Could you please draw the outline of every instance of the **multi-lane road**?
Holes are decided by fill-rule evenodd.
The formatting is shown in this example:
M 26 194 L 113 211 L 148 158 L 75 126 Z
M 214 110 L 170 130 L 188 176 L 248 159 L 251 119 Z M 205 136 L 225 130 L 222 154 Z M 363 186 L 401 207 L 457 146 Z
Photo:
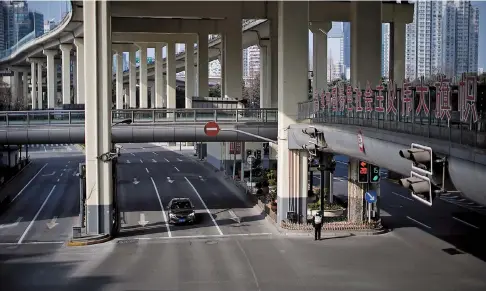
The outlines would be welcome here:
M 75 145 L 52 145 L 28 149 L 34 161 L 16 180 L 0 191 L 10 191 L 16 199 L 0 217 L 0 290 L 197 290 L 314 290 L 318 289 L 349 290 L 486 290 L 486 263 L 478 251 L 454 255 L 455 243 L 445 240 L 445 234 L 459 237 L 461 241 L 476 242 L 484 228 L 479 219 L 462 216 L 458 213 L 476 213 L 445 202 L 440 208 L 433 206 L 433 212 L 413 201 L 396 185 L 382 182 L 382 214 L 393 231 L 382 236 L 333 238 L 317 242 L 310 238 L 281 235 L 262 215 L 260 210 L 248 203 L 231 184 L 187 155 L 151 144 L 124 144 L 118 167 L 119 202 L 122 220 L 121 237 L 104 244 L 84 247 L 67 247 L 61 243 L 68 239 L 79 212 L 79 180 L 77 176 L 78 164 L 85 158 Z M 167 225 L 165 208 L 172 197 L 190 197 L 195 205 L 199 220 L 196 225 L 180 226 Z M 341 164 L 336 172 L 335 191 L 345 194 L 345 165 Z M 460 222 L 457 218 L 462 219 L 476 227 Z

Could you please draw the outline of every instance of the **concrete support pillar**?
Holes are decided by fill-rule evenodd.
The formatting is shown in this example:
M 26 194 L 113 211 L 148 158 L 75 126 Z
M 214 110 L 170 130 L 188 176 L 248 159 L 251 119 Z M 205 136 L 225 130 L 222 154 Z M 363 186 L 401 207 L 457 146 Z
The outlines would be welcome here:
M 130 108 L 137 108 L 136 97 L 136 85 L 137 81 L 136 72 L 136 48 L 132 47 L 129 52 L 129 90 Z
M 148 92 L 147 81 L 148 77 L 147 66 L 147 46 L 144 44 L 139 44 L 140 52 L 139 78 L 139 90 L 140 104 L 140 108 L 148 108 Z
M 115 54 L 116 66 L 116 109 L 123 109 L 123 52 L 118 52 Z
M 150 82 L 152 83 L 149 83 L 150 92 L 149 96 L 150 94 L 150 108 L 155 108 L 155 100 L 156 96 L 155 91 L 155 86 L 154 82 Z
M 31 61 L 31 98 L 32 108 L 33 110 L 38 109 L 40 109 L 41 105 L 42 104 L 38 104 L 37 97 L 37 87 L 36 68 L 37 64 L 35 61 Z
M 59 91 L 59 78 L 58 74 L 59 70 L 61 67 L 61 60 L 59 59 L 55 59 L 54 65 L 54 69 L 55 73 L 54 72 L 55 99 L 55 104 L 58 104 L 58 102 L 61 98 L 62 100 L 62 86 L 61 89 L 61 94 Z M 61 85 L 62 83 L 62 70 L 61 72 Z
M 12 94 L 11 105 L 16 106 L 18 103 L 20 99 L 20 90 L 21 86 L 20 81 L 20 71 L 16 70 L 13 70 L 14 76 L 13 74 L 13 78 L 10 79 L 12 80 L 11 85 L 12 91 L 11 89 Z
M 309 176 L 308 163 L 308 152 L 301 150 L 297 151 L 299 155 L 299 166 L 297 170 L 299 175 L 298 178 L 298 189 L 293 193 L 297 193 L 297 215 L 299 219 L 298 223 L 302 223 L 306 222 L 307 212 L 308 181 Z
M 390 79 L 393 80 L 399 84 L 405 79 L 405 53 L 406 31 L 406 27 L 405 23 L 390 23 L 391 38 L 393 38 L 389 41 L 393 43 L 390 49 L 390 66 L 391 64 L 390 73 Z
M 44 108 L 43 101 L 43 62 L 38 62 L 37 65 L 37 92 L 38 104 L 39 108 L 37 109 L 42 109 Z
M 71 44 L 61 44 L 60 47 L 62 58 L 62 100 L 63 104 L 71 104 L 71 62 L 70 58 L 71 54 L 72 46 Z
M 225 39 L 225 33 L 221 34 L 221 47 L 220 54 L 218 58 L 220 65 L 221 70 L 220 73 L 220 89 L 221 97 L 225 97 L 226 96 L 225 91 L 225 78 L 226 74 L 225 63 L 226 63 L 225 59 L 225 55 L 224 51 L 226 50 L 225 45 L 226 44 Z
M 171 41 L 167 43 L 166 68 L 167 83 L 166 96 L 167 96 L 166 103 L 166 108 L 176 108 L 176 74 L 175 51 L 175 43 Z
M 291 191 L 290 182 L 296 180 L 299 175 L 291 175 L 296 153 L 288 150 L 288 133 L 287 129 L 290 124 L 296 123 L 298 102 L 307 100 L 308 90 L 308 45 L 309 41 L 308 30 L 308 22 L 309 18 L 308 11 L 309 6 L 308 2 L 298 2 L 282 1 L 278 3 L 278 44 L 280 49 L 278 53 L 278 145 L 277 195 L 278 197 L 277 216 L 277 223 L 280 224 L 282 220 L 286 220 L 287 211 L 295 211 L 295 203 L 301 203 L 299 205 L 306 202 L 305 196 L 295 197 Z
M 266 73 L 270 74 L 270 87 L 269 92 L 271 97 L 270 100 L 270 108 L 278 108 L 278 98 L 279 94 L 278 91 L 279 81 L 278 76 L 279 72 L 278 67 L 279 44 L 278 37 L 278 21 L 277 6 L 277 2 L 268 2 L 270 8 L 269 12 L 271 16 L 270 25 L 270 44 L 269 49 L 270 51 L 267 58 L 267 62 L 269 62 L 269 71 Z
M 271 57 L 269 54 L 271 53 L 271 49 L 269 46 L 269 42 L 266 42 L 266 45 L 260 45 L 260 108 L 271 108 Z
M 382 23 L 381 19 L 382 9 L 381 2 L 377 1 L 356 1 L 351 3 L 351 82 L 353 86 L 359 86 L 364 89 L 368 80 L 373 86 L 381 82 L 381 53 Z
M 111 1 L 90 1 L 84 0 L 83 5 L 84 38 L 85 44 L 85 68 L 89 68 L 85 74 L 86 105 L 85 109 L 86 121 L 85 127 L 86 141 L 86 203 L 87 207 L 86 224 L 88 234 L 111 234 L 112 230 L 113 211 L 113 194 L 112 161 L 103 162 L 99 157 L 106 153 L 111 151 L 112 146 L 111 139 L 111 106 L 112 62 L 110 9 Z
M 77 80 L 77 71 L 76 60 L 76 56 L 75 54 L 73 59 L 71 59 L 72 69 L 72 89 L 73 101 L 76 105 L 78 103 L 77 100 Z
M 327 90 L 327 32 L 332 28 L 332 24 L 328 22 L 312 22 L 310 26 L 313 33 L 313 78 L 312 80 L 313 96 L 317 96 L 321 92 L 324 90 Z
M 354 223 L 359 223 L 363 222 L 364 193 L 363 189 L 364 183 L 362 184 L 358 183 L 359 167 L 359 159 L 350 158 L 348 165 L 348 221 Z
M 187 42 L 185 45 L 186 54 L 185 63 L 185 108 L 192 108 L 192 99 L 195 95 L 195 90 L 194 73 L 195 69 L 194 62 L 194 42 Z
M 28 105 L 29 95 L 29 84 L 28 75 L 28 71 L 24 70 L 23 72 L 22 89 L 23 101 L 23 105 L 26 107 Z
M 44 53 L 47 57 L 47 108 L 52 110 L 55 106 L 56 94 L 56 85 L 55 83 L 56 79 L 55 62 L 54 57 L 57 53 L 57 51 L 51 50 L 44 50 Z
M 208 33 L 199 33 L 198 38 L 198 97 L 209 97 L 209 84 L 208 77 L 209 79 L 208 56 Z
M 225 55 L 224 59 L 225 73 L 224 81 L 225 80 L 224 88 L 225 97 L 230 97 L 238 100 L 242 100 L 242 75 L 243 71 L 242 64 L 242 41 L 241 18 L 227 18 L 227 29 L 224 38 L 225 43 L 223 52 Z
M 155 99 L 155 107 L 157 108 L 161 108 L 164 106 L 163 97 L 164 86 L 163 85 L 163 58 L 162 54 L 163 44 L 161 43 L 157 43 L 155 49 L 155 95 L 156 96 L 152 95 L 152 100 Z M 187 93 L 187 88 L 186 91 Z
M 74 38 L 74 44 L 76 47 L 76 80 L 75 78 L 76 86 L 76 104 L 85 104 L 85 87 L 84 83 L 85 78 L 84 69 L 84 62 L 85 64 L 84 57 L 85 53 L 84 50 L 84 40 L 80 38 Z

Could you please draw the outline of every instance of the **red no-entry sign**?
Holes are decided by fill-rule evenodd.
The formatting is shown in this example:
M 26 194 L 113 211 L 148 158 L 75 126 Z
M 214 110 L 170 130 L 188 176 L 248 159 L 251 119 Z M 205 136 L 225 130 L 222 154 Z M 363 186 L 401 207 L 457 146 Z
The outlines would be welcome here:
M 219 133 L 220 129 L 219 125 L 215 122 L 213 121 L 207 122 L 204 128 L 204 131 L 207 136 L 215 136 Z

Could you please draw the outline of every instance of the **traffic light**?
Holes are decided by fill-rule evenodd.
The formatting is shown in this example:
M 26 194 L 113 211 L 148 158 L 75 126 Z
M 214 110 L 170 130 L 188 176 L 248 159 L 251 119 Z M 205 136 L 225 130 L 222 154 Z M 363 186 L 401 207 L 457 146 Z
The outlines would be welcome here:
M 409 149 L 399 151 L 399 154 L 401 157 L 412 161 L 412 170 L 420 172 L 427 175 L 433 175 L 434 155 L 432 148 L 412 143 L 411 148 Z
M 269 150 L 269 143 L 267 142 L 268 143 L 263 143 L 263 155 L 265 156 L 269 156 L 270 151 Z
M 370 183 L 379 183 L 381 179 L 380 178 L 380 167 L 376 166 L 377 165 L 370 164 Z
M 361 183 L 368 183 L 369 179 L 369 171 L 368 163 L 364 161 L 359 161 L 359 165 L 358 182 Z
M 323 132 L 320 131 L 316 128 L 312 126 L 307 127 L 309 128 L 302 129 L 302 132 L 310 137 L 310 139 L 307 144 L 302 146 L 305 149 L 316 149 L 322 146 L 321 144 L 324 140 Z
M 436 195 L 440 190 L 440 188 L 436 186 L 432 183 L 428 177 L 418 174 L 412 171 L 410 177 L 404 178 L 399 180 L 399 184 L 404 187 L 410 190 L 412 197 L 425 204 L 431 207 L 434 199 L 435 199 Z

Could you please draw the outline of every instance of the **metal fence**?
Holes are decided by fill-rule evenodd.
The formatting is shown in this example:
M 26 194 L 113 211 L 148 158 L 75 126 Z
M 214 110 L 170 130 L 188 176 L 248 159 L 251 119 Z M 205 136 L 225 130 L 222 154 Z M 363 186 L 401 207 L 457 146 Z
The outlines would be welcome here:
M 175 123 L 204 123 L 210 121 L 214 121 L 226 123 L 265 122 L 277 122 L 277 109 L 206 109 L 132 109 L 112 110 L 112 123 L 115 123 L 131 119 L 132 124 L 152 124 Z M 0 112 L 0 126 L 24 126 L 77 124 L 81 125 L 85 123 L 85 110 L 35 110 L 33 111 L 16 111 Z
M 479 105 L 475 104 L 478 115 L 478 119 L 475 123 L 471 117 L 466 121 L 461 117 L 461 113 L 458 107 L 457 100 L 452 98 L 450 115 L 450 119 L 445 116 L 442 118 L 436 116 L 436 99 L 435 92 L 430 92 L 430 98 L 426 98 L 428 103 L 425 104 L 429 110 L 428 114 L 422 110 L 417 110 L 420 103 L 416 98 L 412 98 L 409 113 L 404 112 L 405 106 L 401 102 L 397 102 L 397 113 L 387 113 L 386 106 L 384 112 L 373 111 L 367 113 L 364 109 L 362 112 L 348 111 L 346 107 L 342 111 L 338 101 L 336 106 L 317 107 L 317 101 L 313 100 L 302 102 L 298 104 L 298 121 L 306 120 L 310 119 L 312 123 L 353 125 L 357 126 L 375 128 L 416 135 L 431 138 L 438 139 L 479 148 L 486 148 L 486 123 L 485 112 L 481 109 Z M 397 91 L 397 100 L 402 100 L 400 90 Z M 383 94 L 385 98 L 383 104 L 385 104 L 388 97 L 385 91 Z M 412 96 L 416 96 L 414 88 Z

